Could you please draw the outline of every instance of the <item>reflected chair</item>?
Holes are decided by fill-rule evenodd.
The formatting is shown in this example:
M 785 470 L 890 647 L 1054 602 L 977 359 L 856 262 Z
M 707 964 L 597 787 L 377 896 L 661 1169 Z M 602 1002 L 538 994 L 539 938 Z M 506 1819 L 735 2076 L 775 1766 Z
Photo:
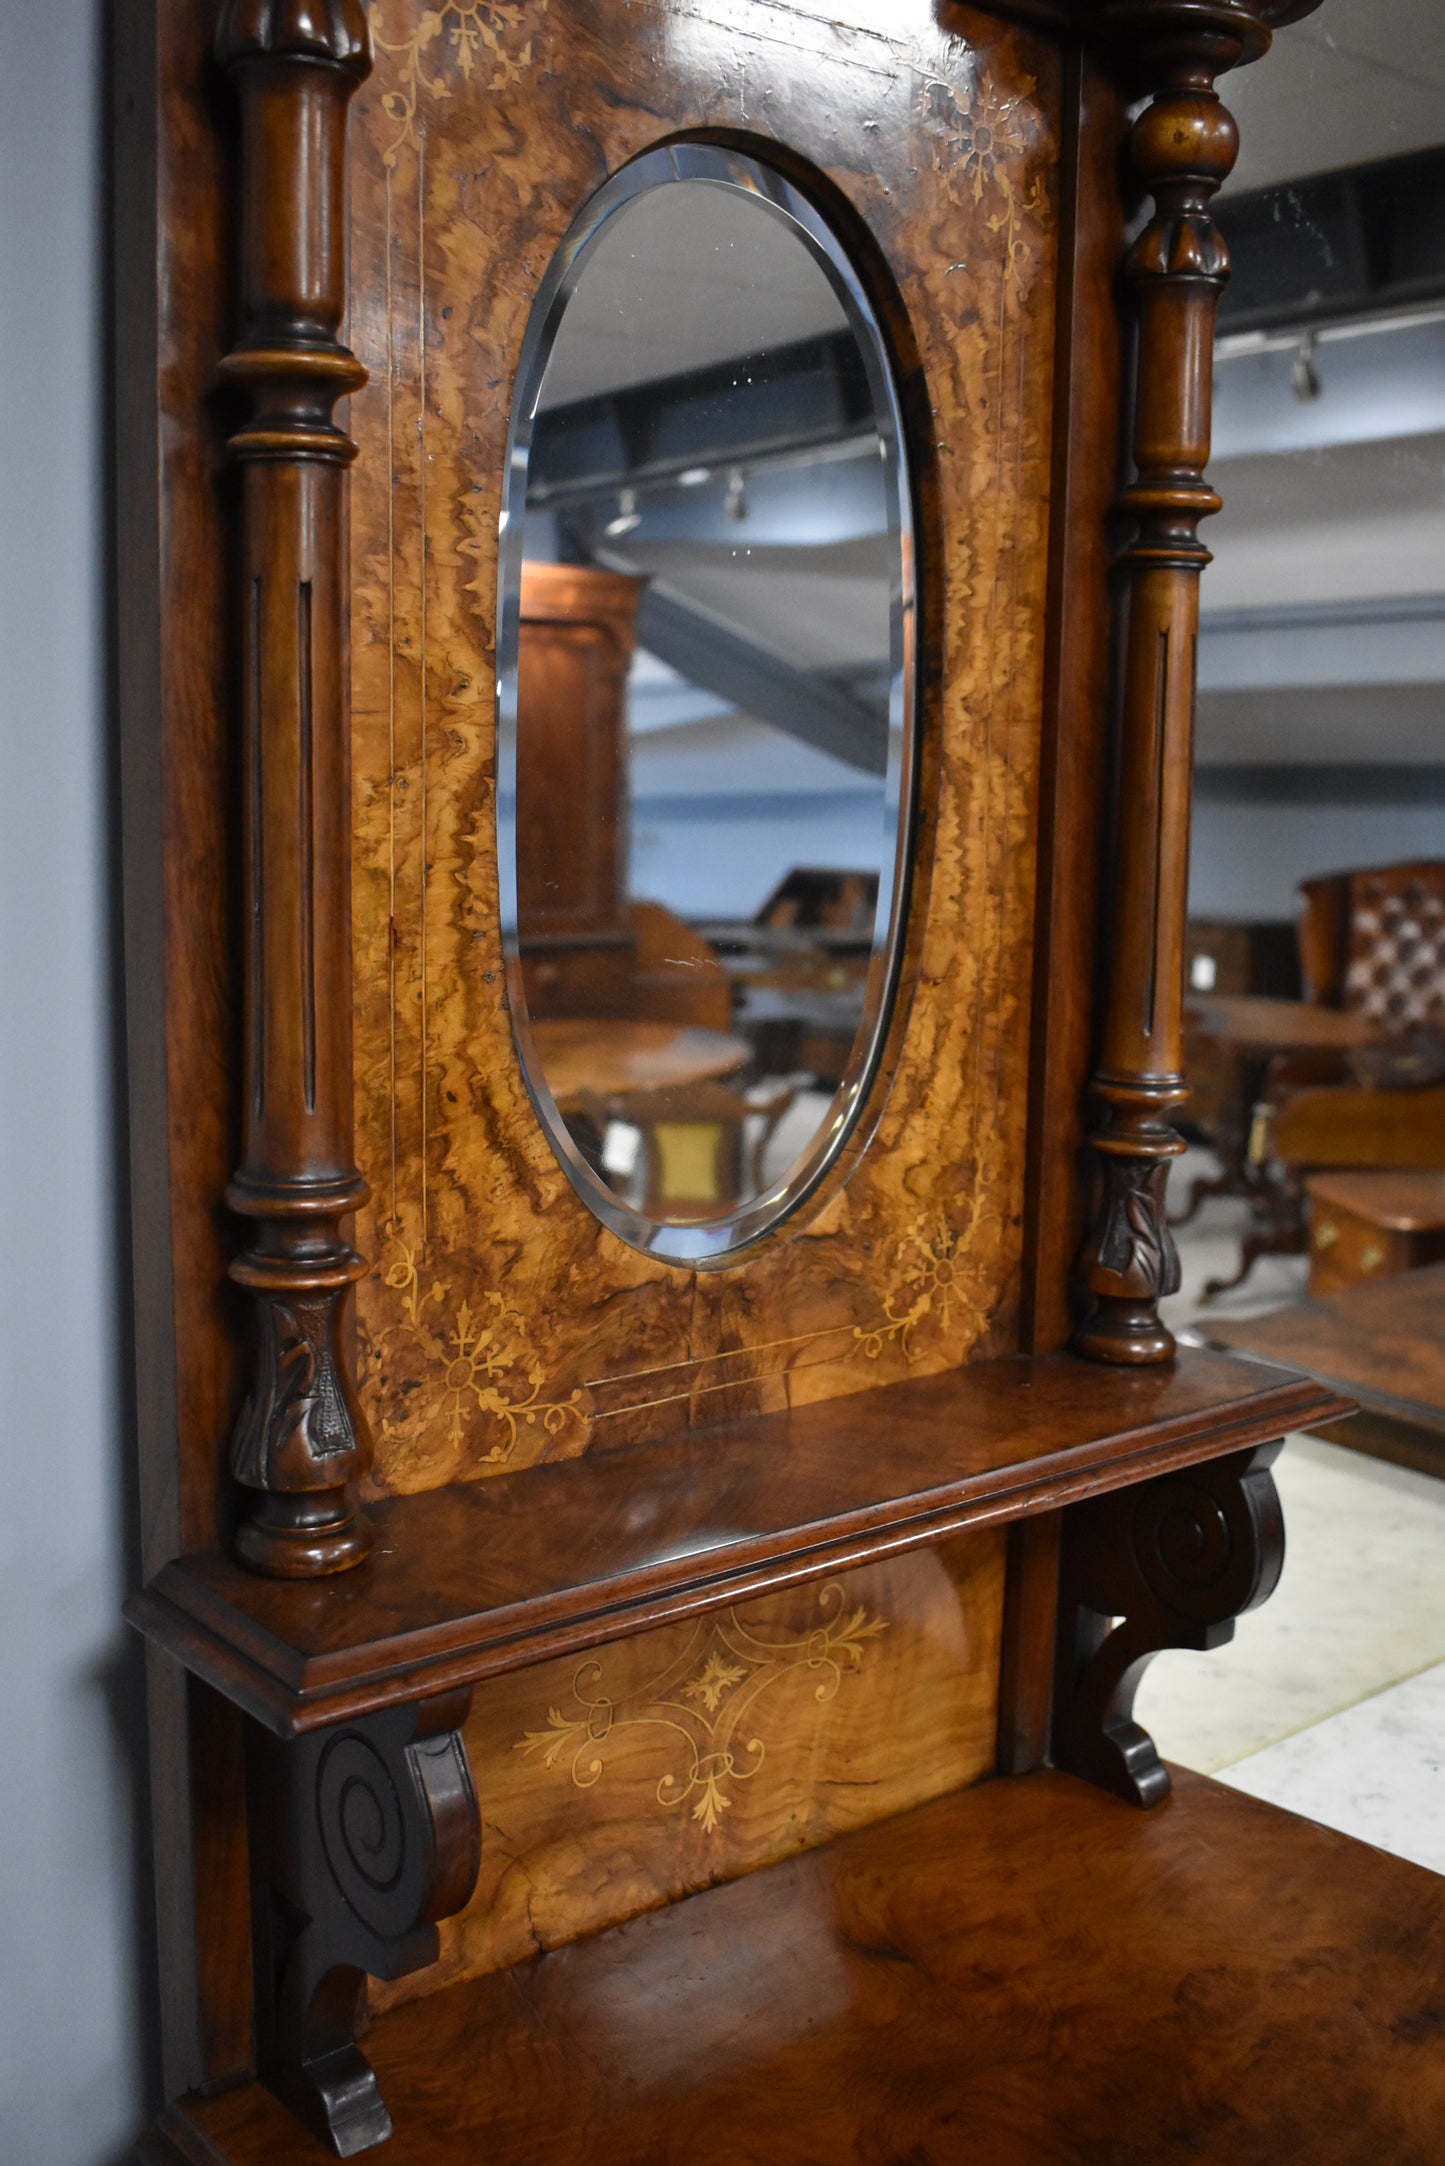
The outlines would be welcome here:
M 1347 1054 L 1331 1052 L 1282 1054 L 1269 1064 L 1255 1109 L 1247 1156 L 1256 1178 L 1252 1198 L 1253 1222 L 1243 1242 L 1239 1267 L 1232 1278 L 1207 1282 L 1205 1299 L 1239 1286 L 1261 1254 L 1301 1254 L 1308 1246 L 1306 1180 L 1312 1172 L 1330 1169 L 1445 1168 L 1445 908 L 1445 861 L 1415 861 L 1326 875 L 1302 883 L 1304 905 L 1299 926 L 1301 967 L 1309 999 L 1363 1016 L 1380 1031 L 1381 1044 Z
M 763 1191 L 763 1163 L 768 1143 L 795 1099 L 791 1085 L 738 1090 L 722 1082 L 709 1081 L 677 1087 L 612 1095 L 588 1104 L 588 1118 L 604 1137 L 616 1123 L 636 1132 L 639 1141 L 636 1161 L 624 1175 L 629 1201 L 647 1217 L 673 1224 L 714 1220 Z

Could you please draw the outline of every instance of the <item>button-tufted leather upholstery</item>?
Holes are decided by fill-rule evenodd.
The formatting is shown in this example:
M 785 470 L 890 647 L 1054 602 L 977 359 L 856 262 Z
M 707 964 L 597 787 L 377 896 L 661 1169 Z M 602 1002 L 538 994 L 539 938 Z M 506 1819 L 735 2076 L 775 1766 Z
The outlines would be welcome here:
M 1415 863 L 1351 874 L 1347 916 L 1348 932 L 1342 1006 L 1364 1014 L 1394 1037 L 1421 1025 L 1445 1023 L 1445 863 Z

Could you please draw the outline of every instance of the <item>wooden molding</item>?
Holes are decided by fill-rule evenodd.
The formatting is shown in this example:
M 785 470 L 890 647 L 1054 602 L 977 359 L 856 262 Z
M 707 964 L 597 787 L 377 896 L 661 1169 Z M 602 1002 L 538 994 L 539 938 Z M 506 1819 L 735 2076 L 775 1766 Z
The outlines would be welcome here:
M 1274 1441 L 1079 1504 L 1064 1514 L 1053 1746 L 1054 1764 L 1146 1808 L 1168 1796 L 1171 1778 L 1149 1735 L 1133 1719 L 1134 1695 L 1156 1653 L 1170 1647 L 1209 1650 L 1232 1640 L 1236 1618 L 1266 1600 L 1277 1585 L 1284 1559 L 1284 1528 L 1278 1497 L 1270 1470 L 1283 1445 Z
M 350 811 L 346 564 L 346 470 L 356 448 L 332 415 L 336 400 L 365 383 L 367 373 L 337 338 L 345 303 L 345 143 L 348 100 L 371 66 L 366 16 L 359 0 L 229 0 L 218 19 L 217 54 L 238 89 L 242 112 L 242 336 L 220 371 L 252 407 L 227 447 L 243 473 L 243 539 L 236 602 L 242 637 L 245 983 L 243 1155 L 225 1199 L 253 1228 L 230 1274 L 252 1296 L 255 1343 L 248 1397 L 233 1436 L 233 1472 L 259 1499 L 236 1539 L 241 1561 L 271 1576 L 314 1577 L 354 1566 L 371 1545 L 353 1490 L 371 1463 L 371 1441 L 352 1381 L 343 1319 L 350 1288 L 366 1268 L 347 1236 L 347 1221 L 368 1194 L 354 1161 L 349 873 Z
M 1105 0 L 1095 19 L 1134 89 L 1153 93 L 1130 134 L 1134 166 L 1154 198 L 1154 214 L 1129 251 L 1124 274 L 1137 299 L 1138 341 L 1132 477 L 1116 509 L 1133 531 L 1119 558 L 1122 674 L 1106 999 L 1093 1092 L 1104 1114 L 1092 1135 L 1095 1193 L 1078 1271 L 1093 1308 L 1074 1337 L 1077 1352 L 1113 1363 L 1146 1364 L 1171 1360 L 1175 1343 L 1156 1306 L 1179 1286 L 1179 1262 L 1164 1212 L 1169 1163 L 1185 1147 L 1171 1120 L 1188 1095 L 1182 1068 L 1182 1002 L 1197 665 L 1199 578 L 1210 557 L 1197 528 L 1222 502 L 1207 482 L 1214 319 L 1230 260 L 1208 208 L 1238 155 L 1238 131 L 1213 86 L 1219 73 L 1268 50 L 1270 9 L 1240 0 Z
M 127 1605 L 128 1618 L 178 1660 L 279 1735 L 313 1730 L 559 1656 L 579 1654 L 634 1632 L 942 1541 L 971 1527 L 1021 1520 L 1344 1415 L 1351 1402 L 1304 1379 L 1188 1349 L 1175 1366 L 1119 1377 L 1063 1354 L 1004 1360 L 637 1447 L 539 1466 L 501 1482 L 467 1483 L 378 1504 L 378 1548 L 365 1571 L 329 1590 L 268 1583 L 217 1555 L 176 1561 Z M 1032 1713 L 1008 1716 L 1036 1732 L 1042 1702 L 1031 1623 L 1020 1616 L 1019 1685 Z
M 436 1960 L 436 1921 L 462 1909 L 474 1889 L 480 1861 L 480 1819 L 462 1734 L 471 1696 L 466 1690 L 411 1703 L 374 1718 L 285 1744 L 254 1730 L 250 1766 L 254 1932 L 257 1957 L 257 2060 L 262 2079 L 337 2156 L 348 2157 L 387 2139 L 392 2127 L 372 2070 L 355 2043 L 359 2000 L 365 1975 L 394 1980 Z

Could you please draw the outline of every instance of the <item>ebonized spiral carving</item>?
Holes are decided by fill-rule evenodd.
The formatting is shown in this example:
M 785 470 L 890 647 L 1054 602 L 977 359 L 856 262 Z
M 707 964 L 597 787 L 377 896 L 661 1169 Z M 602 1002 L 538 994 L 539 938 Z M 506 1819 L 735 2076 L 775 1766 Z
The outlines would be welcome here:
M 1154 1654 L 1167 1647 L 1213 1648 L 1232 1638 L 1235 1618 L 1265 1601 L 1278 1582 L 1284 1555 L 1283 1522 L 1270 1468 L 1282 1447 L 1275 1442 L 1074 1506 L 1065 1513 L 1061 1561 L 1058 1663 L 1053 1734 L 1054 1763 L 1143 1806 L 1167 1796 L 1170 1780 L 1150 1737 L 1131 1719 L 1135 1692 Z
M 463 1690 L 401 1707 L 333 1731 L 284 1742 L 258 1732 L 252 1736 L 253 1926 L 257 1958 L 257 2028 L 260 2071 L 273 2090 L 342 2157 L 384 2141 L 391 2125 L 371 2070 L 354 2041 L 358 2000 L 365 1975 L 394 1979 L 436 1960 L 435 1921 L 462 1908 L 473 1890 L 480 1862 L 479 1812 L 461 1736 L 471 1694 Z

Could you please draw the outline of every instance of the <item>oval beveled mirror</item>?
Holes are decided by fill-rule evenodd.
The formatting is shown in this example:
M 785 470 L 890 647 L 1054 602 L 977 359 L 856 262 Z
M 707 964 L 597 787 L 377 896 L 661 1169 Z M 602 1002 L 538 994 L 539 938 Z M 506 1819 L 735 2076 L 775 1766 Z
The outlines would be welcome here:
M 863 1102 L 887 1021 L 905 904 L 914 761 L 914 578 L 909 486 L 896 391 L 880 328 L 857 272 L 816 208 L 778 171 L 728 148 L 684 142 L 640 157 L 594 196 L 557 254 L 532 314 L 516 393 L 503 509 L 498 647 L 500 880 L 512 1016 L 529 1090 L 571 1180 L 607 1225 L 640 1249 L 688 1264 L 723 1260 L 802 1200 L 838 1153 Z

